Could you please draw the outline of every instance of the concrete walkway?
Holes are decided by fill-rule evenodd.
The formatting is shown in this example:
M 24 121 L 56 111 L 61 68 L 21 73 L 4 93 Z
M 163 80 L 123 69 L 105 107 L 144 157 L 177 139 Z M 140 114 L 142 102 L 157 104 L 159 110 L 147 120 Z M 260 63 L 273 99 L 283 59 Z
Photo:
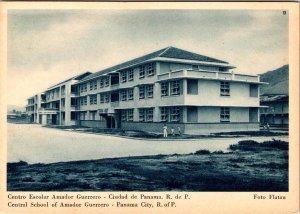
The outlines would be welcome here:
M 212 151 L 210 152 L 219 150 L 226 151 L 229 145 L 238 143 L 239 140 L 252 139 L 259 141 L 270 140 L 274 137 L 251 137 L 229 138 L 209 138 L 189 140 L 182 140 L 162 141 L 163 140 L 156 141 L 122 138 L 113 136 L 89 134 L 70 131 L 70 132 L 57 129 L 45 128 L 39 125 L 25 124 L 7 124 L 8 136 L 8 146 L 7 144 L 8 153 L 7 162 L 14 162 L 22 160 L 31 163 L 50 163 L 64 161 L 84 160 L 117 157 L 149 155 L 166 154 L 175 154 L 173 153 L 183 154 L 192 153 L 201 149 L 206 149 Z M 288 141 L 288 136 L 274 138 Z

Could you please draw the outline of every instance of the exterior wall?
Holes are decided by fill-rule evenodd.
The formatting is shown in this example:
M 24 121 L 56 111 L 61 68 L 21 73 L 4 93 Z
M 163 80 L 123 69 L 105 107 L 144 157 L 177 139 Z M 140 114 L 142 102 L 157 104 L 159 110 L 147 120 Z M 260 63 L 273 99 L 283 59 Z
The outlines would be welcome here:
M 139 66 L 134 66 L 133 71 L 134 80 L 122 83 L 120 78 L 119 84 L 111 85 L 100 88 L 100 77 L 83 82 L 79 82 L 72 80 L 53 87 L 46 91 L 47 96 L 46 100 L 51 112 L 45 113 L 49 115 L 47 123 L 57 111 L 57 123 L 61 125 L 72 125 L 79 124 L 83 126 L 105 128 L 106 126 L 106 121 L 100 121 L 100 113 L 111 114 L 116 119 L 116 123 L 123 129 L 134 130 L 141 130 L 157 132 L 162 132 L 163 122 L 161 122 L 160 107 L 171 106 L 180 107 L 180 121 L 177 123 L 167 123 L 169 128 L 180 126 L 183 133 L 204 133 L 209 131 L 240 130 L 253 130 L 257 128 L 257 123 L 250 123 L 250 107 L 259 107 L 259 92 L 257 97 L 250 97 L 250 83 L 255 84 L 259 83 L 259 78 L 255 76 L 234 75 L 228 72 L 218 73 L 219 67 L 217 66 L 199 65 L 197 70 L 192 70 L 192 64 L 188 64 L 173 62 L 153 62 L 156 69 L 154 76 L 149 76 L 145 75 L 145 78 L 139 79 Z M 100 93 L 118 92 L 123 89 L 129 88 L 134 88 L 134 99 L 130 101 L 120 101 L 105 103 L 100 103 Z M 180 84 L 180 94 L 161 97 L 161 81 L 171 81 L 173 80 L 179 80 Z M 154 84 L 153 93 L 153 98 L 139 99 L 139 86 L 145 84 Z M 153 122 L 139 122 L 139 108 L 154 108 L 153 115 Z M 134 109 L 133 122 L 120 121 L 120 116 L 119 112 L 124 109 Z M 230 123 L 220 123 L 220 107 L 230 107 Z M 220 96 L 220 81 L 226 81 L 230 82 L 230 96 Z M 71 86 L 79 86 L 85 83 L 87 90 L 76 94 L 71 94 Z M 78 101 L 76 107 L 71 106 L 71 98 L 74 97 L 78 100 L 85 96 L 87 100 L 86 105 L 81 105 Z M 78 117 L 77 120 L 71 120 L 71 112 L 76 112 L 79 114 L 85 111 L 85 118 Z M 188 94 L 188 78 L 194 80 L 194 84 L 189 91 L 193 94 Z M 97 104 L 90 104 L 90 95 L 97 95 Z M 97 80 L 97 88 L 90 89 L 90 82 Z M 91 111 L 96 111 L 95 120 L 91 120 Z M 59 109 L 53 109 L 55 103 L 59 103 Z M 61 94 L 62 87 L 65 87 L 65 95 Z M 62 99 L 65 99 L 65 106 L 62 106 Z M 121 71 L 115 71 L 114 75 L 118 74 Z M 105 74 L 110 78 L 111 74 Z M 199 70 L 207 70 L 203 72 Z M 234 78 L 240 78 L 240 80 Z
M 221 132 L 244 131 L 258 131 L 259 129 L 259 123 L 205 123 L 195 123 L 187 124 L 179 123 L 181 124 L 171 123 L 166 123 L 166 124 L 168 128 L 168 132 L 170 133 L 171 127 L 174 127 L 175 133 L 177 133 L 177 127 L 179 126 L 181 130 L 182 133 L 187 134 L 205 134 Z M 131 130 L 135 130 L 151 132 L 162 133 L 163 129 L 164 123 L 151 123 L 131 122 L 123 122 L 121 127 L 122 129 Z
M 213 123 L 209 124 L 185 124 L 185 134 L 205 134 L 221 132 L 243 131 L 258 131 L 259 129 L 259 123 L 214 123 L 216 124 Z
M 159 66 L 159 70 L 160 68 L 159 74 L 162 74 L 167 73 L 171 71 L 185 69 L 191 69 L 191 64 L 174 63 L 166 62 L 159 62 L 158 64 Z
M 87 127 L 100 128 L 106 128 L 106 123 L 105 121 L 93 120 L 83 120 L 85 121 L 80 121 L 80 125 L 83 126 Z
M 220 81 L 206 80 L 198 80 L 198 94 L 186 94 L 184 101 L 185 105 L 218 106 L 232 106 L 259 107 L 259 101 L 258 97 L 250 97 L 250 88 L 249 83 L 234 82 L 230 82 L 230 96 L 220 96 Z M 183 90 L 187 93 L 187 88 Z
M 196 122 L 203 123 L 220 123 L 220 107 L 198 107 L 198 121 Z M 232 123 L 239 122 L 245 123 L 249 122 L 249 108 L 230 107 L 230 122 L 234 122 Z
M 276 126 L 280 126 L 284 127 L 288 126 L 289 122 L 289 105 L 288 100 L 283 101 L 264 102 L 260 103 L 264 106 L 268 106 L 268 108 L 265 108 L 261 109 L 260 116 L 260 120 L 263 125 L 267 124 L 267 123 L 272 126 L 272 125 Z
M 184 133 L 185 125 L 181 123 L 180 124 L 174 123 L 167 123 L 143 122 L 122 122 L 121 128 L 127 130 L 132 130 L 143 131 L 159 133 L 163 133 L 163 128 L 164 124 L 166 124 L 168 128 L 168 132 L 170 132 L 172 126 L 173 128 L 174 126 L 175 133 L 177 133 L 177 127 L 179 126 L 181 130 L 182 133 Z

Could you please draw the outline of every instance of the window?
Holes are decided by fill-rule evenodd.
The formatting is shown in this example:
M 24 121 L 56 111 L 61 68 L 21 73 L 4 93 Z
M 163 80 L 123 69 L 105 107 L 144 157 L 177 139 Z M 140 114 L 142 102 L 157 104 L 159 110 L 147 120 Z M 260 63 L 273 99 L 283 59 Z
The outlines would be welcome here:
M 100 89 L 101 88 L 105 87 L 104 86 L 104 78 L 102 76 L 99 80 Z
M 90 115 L 90 120 L 95 120 L 96 118 L 96 112 L 98 111 L 90 111 L 89 117 Z
M 105 101 L 105 93 L 101 93 L 100 96 L 100 103 L 104 103 Z
M 129 121 L 133 121 L 133 109 L 128 109 L 127 114 L 127 120 Z
M 110 94 L 109 93 L 105 93 L 105 98 L 104 99 L 105 103 L 109 103 L 110 98 Z
M 129 88 L 131 89 L 128 89 L 128 100 L 133 100 L 133 96 L 134 94 L 133 95 L 133 91 L 134 93 L 133 88 Z
M 75 112 L 71 112 L 71 120 L 76 120 L 77 118 L 77 113 Z
M 128 81 L 133 81 L 134 79 L 134 74 L 133 69 L 129 69 L 128 72 Z
M 87 97 L 81 97 L 80 100 L 80 105 L 87 105 Z
M 61 106 L 64 107 L 65 107 L 65 99 L 61 99 Z
M 171 95 L 179 95 L 180 93 L 180 85 L 178 80 L 174 81 L 171 81 L 170 83 L 170 87 Z
M 249 88 L 250 86 L 250 97 L 258 97 L 258 85 L 254 84 L 250 84 Z
M 198 93 L 198 80 L 196 79 L 187 79 L 187 94 L 197 95 Z
M 96 105 L 97 103 L 97 95 L 90 95 L 90 105 Z
M 122 71 L 121 74 L 121 82 L 123 83 L 127 81 L 127 71 Z
M 192 70 L 198 70 L 199 69 L 198 65 L 192 65 Z
M 126 101 L 127 99 L 127 90 L 125 89 L 120 91 L 121 97 L 121 101 Z
M 220 66 L 218 70 L 220 71 L 224 71 L 222 72 L 227 71 L 228 71 L 228 68 L 221 67 Z
M 85 83 L 81 85 L 80 86 L 80 92 L 82 93 L 87 91 L 87 84 Z
M 100 103 L 109 103 L 110 96 L 109 93 L 100 93 Z
M 89 90 L 93 90 L 93 81 L 92 81 L 90 82 L 89 83 Z
M 161 85 L 161 96 L 169 96 L 169 82 L 162 82 Z
M 122 122 L 123 121 L 127 121 L 127 110 L 122 110 L 121 115 Z
M 145 66 L 143 65 L 144 66 L 140 66 L 139 69 L 139 77 L 140 79 L 145 77 Z
M 147 97 L 149 98 L 153 98 L 153 85 L 147 85 Z
M 121 111 L 121 117 L 122 121 L 133 121 L 133 109 L 125 109 Z
M 150 63 L 146 65 L 146 68 L 147 76 L 153 76 L 155 72 L 154 69 L 154 64 L 152 63 Z
M 228 82 L 221 81 L 220 84 L 220 95 L 223 96 L 230 96 L 230 83 Z
M 170 112 L 170 119 L 173 123 L 173 121 L 176 122 L 180 120 L 180 108 L 178 107 L 171 107 Z
M 153 121 L 153 108 L 150 108 L 146 110 L 146 120 L 149 121 Z
M 221 107 L 220 112 L 220 122 L 230 122 L 230 108 L 226 107 Z
M 105 87 L 109 86 L 109 82 L 110 80 L 109 76 L 105 76 L 107 77 L 104 77 L 104 85 Z
M 139 109 L 139 121 L 143 122 L 144 120 L 145 122 L 145 109 Z
M 144 99 L 145 97 L 145 86 L 143 85 L 141 86 L 139 86 L 139 99 Z
M 86 120 L 86 112 L 80 112 L 80 120 Z
M 61 95 L 64 96 L 65 94 L 65 86 L 62 86 L 61 89 Z
M 97 80 L 89 82 L 90 86 L 90 90 L 96 90 L 97 88 Z
M 140 109 L 139 110 L 139 121 L 143 122 L 146 121 L 153 121 L 153 113 L 154 109 L 152 108 L 142 108 Z
M 160 111 L 161 109 L 161 121 L 168 121 L 168 112 L 169 114 L 168 109 L 167 107 L 161 107 Z

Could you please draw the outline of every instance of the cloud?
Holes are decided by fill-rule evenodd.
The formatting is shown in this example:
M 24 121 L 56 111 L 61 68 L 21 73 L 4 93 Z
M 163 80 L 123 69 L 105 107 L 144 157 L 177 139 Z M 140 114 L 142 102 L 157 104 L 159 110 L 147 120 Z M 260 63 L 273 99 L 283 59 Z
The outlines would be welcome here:
M 88 70 L 94 72 L 116 64 L 168 46 L 173 46 L 227 61 L 236 66 L 236 72 L 249 73 L 260 73 L 278 67 L 288 62 L 288 16 L 283 16 L 281 11 L 253 11 L 247 10 L 239 11 L 217 10 L 120 10 L 47 10 L 19 11 L 11 10 L 8 15 L 8 85 L 11 89 L 9 100 L 10 104 L 24 103 L 27 97 L 56 83 L 77 74 Z

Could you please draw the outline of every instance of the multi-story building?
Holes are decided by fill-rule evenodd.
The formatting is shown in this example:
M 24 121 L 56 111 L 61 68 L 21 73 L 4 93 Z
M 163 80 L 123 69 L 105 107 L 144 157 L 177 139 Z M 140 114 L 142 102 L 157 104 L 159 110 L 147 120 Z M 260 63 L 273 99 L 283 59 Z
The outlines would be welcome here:
M 45 92 L 46 98 L 46 108 L 54 109 L 56 113 L 49 113 L 47 122 L 52 124 L 71 125 L 77 124 L 83 126 L 105 128 L 119 128 L 129 130 L 139 130 L 161 132 L 164 124 L 169 127 L 180 128 L 182 133 L 193 134 L 242 130 L 259 130 L 259 90 L 260 80 L 258 75 L 252 75 L 236 74 L 232 71 L 235 67 L 224 61 L 208 57 L 172 47 L 168 47 L 163 49 L 114 66 L 92 74 L 84 74 L 76 81 L 66 81 L 50 88 Z
M 39 112 L 39 109 L 42 108 L 44 101 L 45 98 L 44 93 L 39 93 L 27 99 L 26 112 L 29 116 L 29 118 L 30 122 L 35 123 L 42 123 Z
M 285 94 L 276 94 L 278 95 L 272 94 L 261 95 L 260 101 L 262 106 L 265 106 L 265 108 L 261 108 L 260 117 L 261 124 L 265 125 L 268 124 L 271 126 L 284 127 L 288 127 L 289 121 L 289 106 L 288 104 L 289 100 L 289 96 Z
M 46 124 L 59 125 L 77 125 L 78 123 L 76 115 L 77 107 L 77 98 L 78 94 L 77 90 L 76 83 L 83 78 L 92 73 L 90 72 L 85 72 L 85 73 L 78 75 L 64 81 L 53 86 L 49 88 L 45 91 L 34 96 L 28 99 L 28 103 L 26 107 L 27 114 L 31 115 L 31 121 L 34 123 Z

